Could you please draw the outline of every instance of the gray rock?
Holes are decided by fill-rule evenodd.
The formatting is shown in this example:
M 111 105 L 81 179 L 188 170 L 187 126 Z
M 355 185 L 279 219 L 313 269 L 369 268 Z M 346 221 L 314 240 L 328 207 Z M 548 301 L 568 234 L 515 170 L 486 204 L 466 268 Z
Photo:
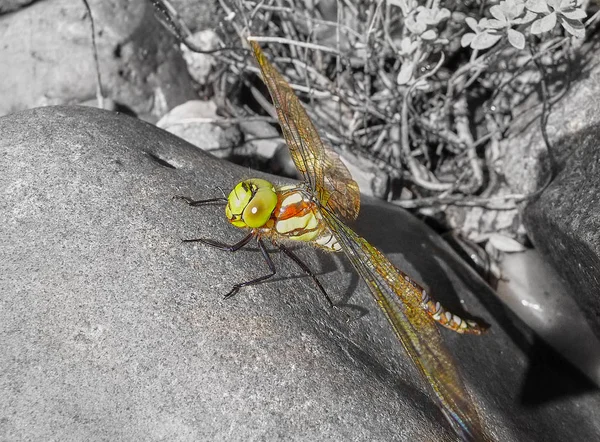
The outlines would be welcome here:
M 241 144 L 242 134 L 237 125 L 220 123 L 224 119 L 217 114 L 217 104 L 212 100 L 205 101 L 199 100 L 191 100 L 173 109 L 157 122 L 157 126 L 168 131 L 207 152 L 220 158 L 226 158 Z
M 600 66 L 597 62 L 600 38 L 596 37 L 579 50 L 579 64 L 572 64 L 570 89 L 560 101 L 552 106 L 548 119 L 547 130 L 555 171 L 554 179 L 541 195 L 522 207 L 523 222 L 532 241 L 543 257 L 569 285 L 569 293 L 576 301 L 585 314 L 596 335 L 600 338 L 600 225 L 600 154 L 598 150 L 600 115 Z M 545 182 L 550 172 L 547 150 L 540 131 L 538 118 L 540 107 L 534 108 L 529 104 L 520 109 L 519 127 L 514 128 L 515 137 L 504 142 L 507 153 L 505 159 L 506 179 L 515 191 L 532 192 Z
M 553 181 L 544 192 L 527 206 L 524 212 L 524 220 L 532 240 L 543 256 L 570 285 L 570 293 L 584 312 L 596 335 L 600 337 L 600 255 L 600 153 L 597 148 L 600 137 L 600 128 L 595 126 L 567 138 L 563 143 L 568 144 L 575 150 L 564 164 Z
M 191 50 L 185 44 L 180 43 L 182 55 L 186 63 L 189 74 L 199 85 L 206 86 L 209 82 L 210 76 L 218 62 L 214 54 L 208 53 L 201 53 Z M 219 47 L 219 38 L 216 32 L 212 30 L 204 30 L 187 37 L 186 41 L 190 43 L 204 51 L 208 51 L 213 50 Z
M 342 256 L 323 254 L 307 247 L 297 251 L 304 261 L 319 273 L 327 290 L 353 316 L 364 315 L 348 323 L 342 312 L 329 310 L 313 286 L 292 263 L 275 253 L 273 259 L 280 272 L 275 281 L 245 289 L 227 302 L 220 298 L 233 284 L 266 271 L 259 254 L 251 249 L 234 254 L 179 242 L 181 238 L 206 236 L 231 243 L 244 234 L 227 223 L 221 207 L 191 208 L 170 197 L 180 194 L 201 198 L 220 194 L 217 186 L 227 189 L 252 172 L 214 159 L 181 140 L 146 123 L 118 114 L 81 107 L 50 107 L 25 111 L 0 118 L 0 207 L 0 345 L 0 440 L 448 440 L 452 438 L 448 425 L 369 294 Z M 461 304 L 490 323 L 493 329 L 483 337 L 466 337 L 443 331 L 443 337 L 457 361 L 492 436 L 498 440 L 597 440 L 600 436 L 600 394 L 577 395 L 577 390 L 529 408 L 518 401 L 533 373 L 529 355 L 534 337 L 526 327 L 502 307 L 478 277 L 468 270 L 438 237 L 405 211 L 365 200 L 356 228 L 417 280 L 423 281 L 447 305 Z M 540 389 L 553 392 L 570 380 L 563 378 Z
M 565 161 L 579 146 L 573 143 L 584 131 L 600 123 L 600 102 L 597 98 L 600 92 L 599 88 L 600 66 L 596 61 L 600 47 L 600 36 L 595 36 L 577 52 L 576 62 L 569 65 L 570 72 L 556 77 L 556 86 L 560 91 L 563 83 L 569 79 L 567 92 L 560 101 L 550 106 L 546 130 L 551 146 L 553 158 L 559 168 L 563 166 Z M 502 174 L 513 192 L 531 193 L 538 189 L 546 180 L 549 170 L 548 152 L 541 133 L 539 118 L 543 109 L 538 95 L 532 95 L 527 101 L 515 109 L 515 118 L 510 137 L 501 142 Z
M 96 73 L 92 50 L 90 20 L 83 3 L 66 0 L 48 0 L 35 3 L 14 13 L 0 17 L 0 33 L 2 40 L 0 47 L 0 71 L 4 80 L 0 83 L 0 115 L 27 108 L 46 105 L 80 103 L 96 96 Z M 103 89 L 106 97 L 148 119 L 155 120 L 173 107 L 196 96 L 183 59 L 174 39 L 155 18 L 151 3 L 144 0 L 119 0 L 110 2 L 89 0 L 95 22 L 98 53 Z
M 580 309 L 564 284 L 552 267 L 545 261 L 537 250 L 530 249 L 521 253 L 508 253 L 504 255 L 501 264 L 503 278 L 498 281 L 497 293 L 501 300 L 538 334 L 546 342 L 573 364 L 593 382 L 600 387 L 600 342 L 594 334 Z
M 205 0 L 201 1 L 193 0 L 170 0 L 169 2 L 186 25 L 192 32 L 201 31 L 207 29 L 215 29 L 225 17 L 223 9 L 219 4 L 219 0 Z

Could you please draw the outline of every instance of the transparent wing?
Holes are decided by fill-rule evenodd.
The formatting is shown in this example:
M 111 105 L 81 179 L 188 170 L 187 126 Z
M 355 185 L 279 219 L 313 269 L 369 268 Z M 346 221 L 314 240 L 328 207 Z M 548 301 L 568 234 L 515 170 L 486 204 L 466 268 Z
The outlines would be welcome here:
M 322 206 L 326 207 L 344 219 L 353 220 L 358 216 L 360 205 L 360 192 L 357 184 L 337 154 L 324 144 L 311 120 L 293 90 L 284 78 L 270 63 L 264 55 L 257 42 L 250 41 L 257 62 L 260 67 L 264 81 L 271 95 L 286 142 L 290 150 L 293 161 Z
M 467 440 L 486 440 L 476 409 L 451 356 L 446 349 L 434 319 L 422 308 L 422 294 L 382 253 L 348 227 L 333 214 L 325 210 L 322 213 L 327 224 L 333 232 L 346 255 L 356 270 L 365 281 L 371 293 L 383 311 L 401 343 L 422 375 L 432 387 L 446 417 L 457 433 Z
M 287 82 L 268 61 L 256 42 L 250 41 L 251 45 L 276 109 L 285 139 L 297 168 L 320 203 L 325 221 L 334 234 L 351 263 L 366 282 L 375 300 L 382 309 L 401 343 L 423 376 L 432 387 L 448 420 L 456 432 L 468 440 L 486 440 L 485 436 L 476 410 L 452 358 L 445 348 L 433 317 L 433 312 L 424 307 L 423 293 L 379 251 L 345 225 L 338 217 L 351 220 L 357 217 L 360 205 L 360 196 L 358 186 L 337 155 L 323 143 L 309 117 Z

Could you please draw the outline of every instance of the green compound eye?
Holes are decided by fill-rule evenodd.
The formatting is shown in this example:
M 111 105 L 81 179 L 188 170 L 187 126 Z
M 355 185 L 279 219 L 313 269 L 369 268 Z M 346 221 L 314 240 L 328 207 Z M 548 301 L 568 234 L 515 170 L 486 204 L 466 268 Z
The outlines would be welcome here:
M 253 228 L 258 228 L 263 226 L 269 219 L 277 203 L 277 196 L 272 188 L 259 188 L 244 210 L 242 217 L 247 226 Z
M 238 183 L 228 197 L 228 203 L 226 209 L 226 215 L 229 220 L 234 226 L 242 228 L 246 227 L 255 228 L 262 227 L 268 220 L 277 203 L 277 195 L 273 186 L 270 182 L 260 179 L 251 179 Z
M 226 207 L 226 215 L 230 222 L 237 227 L 247 227 L 242 219 L 242 213 L 252 197 L 252 192 L 249 183 L 244 181 L 239 183 L 238 183 L 230 193 L 228 197 L 228 203 Z

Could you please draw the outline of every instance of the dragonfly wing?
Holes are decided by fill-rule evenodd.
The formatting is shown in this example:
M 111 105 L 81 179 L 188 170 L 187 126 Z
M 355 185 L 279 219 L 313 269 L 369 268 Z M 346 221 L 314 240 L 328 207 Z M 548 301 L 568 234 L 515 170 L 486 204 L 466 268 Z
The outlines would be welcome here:
M 257 42 L 250 41 L 257 62 L 260 67 L 264 81 L 271 95 L 285 139 L 296 167 L 302 175 L 322 206 L 327 207 L 342 218 L 352 220 L 358 216 L 360 205 L 360 194 L 358 185 L 352 178 L 348 170 L 334 151 L 324 144 L 306 111 L 290 86 L 284 78 L 268 61 Z
M 435 322 L 423 308 L 421 304 L 421 294 L 386 257 L 327 210 L 322 210 L 324 218 L 333 232 L 349 260 L 366 283 L 371 293 L 391 324 L 399 340 L 422 375 L 432 387 L 441 405 L 442 410 L 455 431 L 466 440 L 486 440 L 476 409 L 451 356 L 446 349 Z

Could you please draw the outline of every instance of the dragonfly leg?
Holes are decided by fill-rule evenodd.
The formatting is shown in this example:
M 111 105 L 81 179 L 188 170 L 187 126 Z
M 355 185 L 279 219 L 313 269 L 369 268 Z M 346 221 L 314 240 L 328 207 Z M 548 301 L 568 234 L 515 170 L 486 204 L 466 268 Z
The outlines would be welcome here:
M 254 237 L 254 233 L 252 232 L 245 237 L 237 243 L 231 245 L 223 243 L 210 239 L 206 238 L 186 239 L 182 240 L 182 242 L 199 242 L 221 250 L 232 252 L 236 252 L 243 247 Z
M 272 277 L 276 274 L 276 269 L 266 249 L 262 239 L 258 238 L 257 240 L 259 248 L 262 254 L 265 261 L 270 269 L 271 273 L 262 276 L 245 282 L 234 285 L 230 292 L 225 295 L 223 299 L 227 299 L 235 295 L 242 287 L 256 284 L 266 280 Z
M 179 195 L 177 195 L 172 198 L 185 201 L 188 205 L 193 206 L 199 206 L 217 202 L 222 203 L 226 203 L 228 199 L 224 197 L 220 197 L 203 200 L 194 200 L 188 197 Z
M 316 276 L 308 266 L 296 255 L 290 250 L 281 244 L 277 244 L 280 250 L 282 251 L 296 263 L 307 275 L 311 277 L 317 286 L 320 291 L 326 299 L 330 307 L 333 308 L 334 304 L 319 281 Z

